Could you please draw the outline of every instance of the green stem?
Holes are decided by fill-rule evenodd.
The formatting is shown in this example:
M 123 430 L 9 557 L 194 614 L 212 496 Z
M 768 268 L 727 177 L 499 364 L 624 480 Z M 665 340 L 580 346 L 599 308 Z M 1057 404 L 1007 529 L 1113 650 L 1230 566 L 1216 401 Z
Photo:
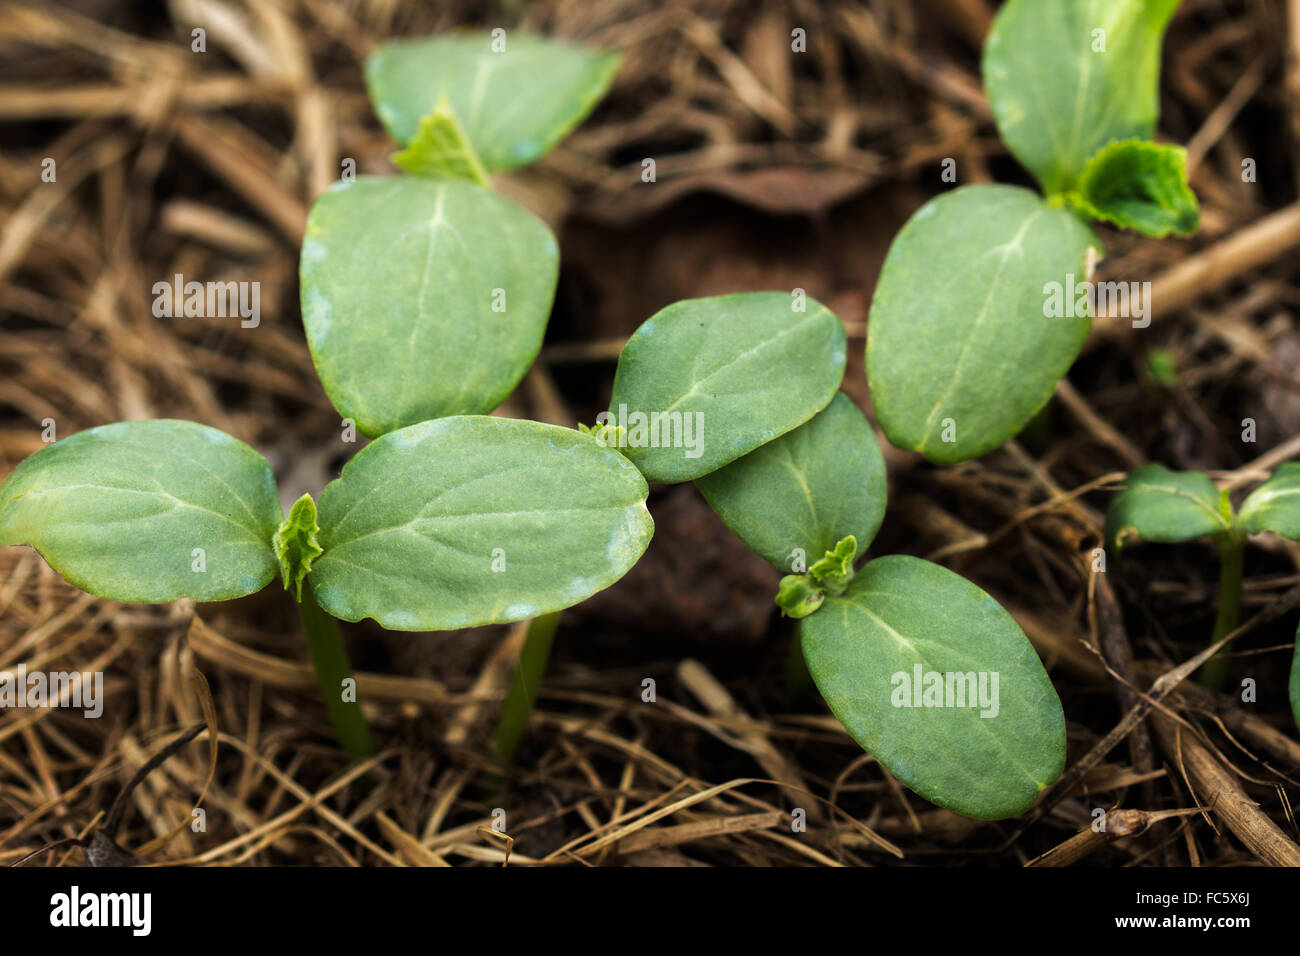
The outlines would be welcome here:
M 1245 535 L 1235 526 L 1220 537 L 1218 541 L 1220 553 L 1220 573 L 1217 616 L 1210 644 L 1216 644 L 1236 628 L 1239 621 L 1241 595 L 1243 584 L 1243 563 Z M 1225 649 L 1205 663 L 1200 674 L 1200 681 L 1204 687 L 1216 690 L 1221 688 L 1228 674 L 1229 660 Z
M 520 658 L 504 703 L 493 739 L 495 753 L 502 762 L 507 764 L 511 761 L 528 722 L 550 654 L 554 636 L 563 612 L 559 611 L 537 617 L 530 622 L 520 654 Z
M 345 751 L 356 756 L 371 756 L 374 749 L 369 727 L 358 700 L 344 700 L 343 681 L 353 677 L 337 620 L 322 609 L 315 599 L 311 581 L 307 577 L 302 584 L 302 596 L 298 606 L 300 618 L 306 634 L 322 696 L 339 741 Z
M 809 697 L 815 686 L 803 655 L 802 646 L 801 624 L 800 620 L 795 620 L 791 631 L 784 675 L 786 703 L 790 708 L 797 708 Z

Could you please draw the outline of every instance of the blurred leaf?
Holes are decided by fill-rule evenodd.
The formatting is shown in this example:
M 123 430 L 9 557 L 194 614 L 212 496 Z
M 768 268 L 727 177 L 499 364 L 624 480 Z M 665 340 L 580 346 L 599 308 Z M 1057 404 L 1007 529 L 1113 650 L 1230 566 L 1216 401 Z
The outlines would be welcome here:
M 1249 535 L 1271 530 L 1293 540 L 1300 540 L 1300 463 L 1288 462 L 1281 465 L 1272 476 L 1246 498 L 1239 511 L 1239 524 Z
M 493 38 L 486 31 L 408 40 L 390 40 L 380 45 L 366 62 L 366 81 L 377 115 L 396 140 L 405 146 L 416 136 L 420 123 L 445 96 L 487 171 L 509 170 L 534 161 L 551 149 L 586 116 L 607 91 L 620 65 L 617 53 L 595 50 L 512 32 L 504 36 L 505 52 L 493 52 Z
M 1074 188 L 1086 164 L 1106 143 L 1133 138 L 1151 139 L 1159 113 L 1160 52 L 1164 31 L 1178 5 L 1178 0 L 1006 0 L 995 18 L 983 51 L 984 83 L 1000 134 L 1016 158 L 1035 176 L 1048 196 Z
M 1185 162 L 1186 151 L 1181 147 L 1129 140 L 1109 144 L 1101 149 L 1084 168 L 1076 189 L 1066 194 L 1067 203 L 1082 216 L 1111 223 L 1122 228 L 1131 228 L 1149 236 L 1162 238 L 1172 233 L 1182 236 L 1194 234 L 1199 224 L 1199 205 L 1188 184 Z
M 1133 471 L 1126 479 L 1123 488 L 1111 499 L 1106 518 L 1106 535 L 1109 546 L 1118 554 L 1130 542 L 1178 543 L 1227 531 L 1232 527 L 1231 512 L 1225 515 L 1220 492 L 1208 476 L 1200 472 L 1174 472 L 1158 464 L 1146 464 Z

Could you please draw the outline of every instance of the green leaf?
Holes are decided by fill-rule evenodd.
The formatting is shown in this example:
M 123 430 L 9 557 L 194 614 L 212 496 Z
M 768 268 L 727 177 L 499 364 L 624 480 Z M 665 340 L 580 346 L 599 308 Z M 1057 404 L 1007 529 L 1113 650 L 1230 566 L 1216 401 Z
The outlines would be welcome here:
M 620 447 L 651 481 L 678 482 L 693 480 L 714 471 L 809 420 L 832 400 L 843 377 L 846 338 L 842 322 L 820 303 L 785 293 L 748 293 L 682 301 L 669 306 L 644 322 L 622 350 L 615 378 L 608 426 L 626 428 Z
M 1199 205 L 1187 182 L 1186 151 L 1181 147 L 1129 140 L 1106 145 L 1090 161 L 1080 177 L 1077 190 L 1066 194 L 1066 203 L 1082 216 L 1137 230 L 1145 235 L 1162 238 L 1172 233 L 1183 236 L 1194 234 L 1199 224 Z
M 1239 512 L 1239 524 L 1249 534 L 1272 531 L 1293 540 L 1300 540 L 1300 463 L 1288 462 L 1281 465 L 1268 480 L 1255 489 L 1243 502 Z
M 926 799 L 956 812 L 982 819 L 997 819 L 1023 813 L 1061 773 L 1065 757 L 1065 722 L 1059 699 L 1036 653 L 1010 615 L 980 588 L 940 566 L 908 556 L 888 556 L 871 561 L 857 573 L 843 597 L 828 596 L 819 611 L 800 623 L 803 652 L 811 675 L 834 714 L 859 744 L 876 757 L 889 771 Z M 935 679 L 929 675 L 940 674 L 946 691 L 951 673 L 954 697 L 925 695 Z M 978 697 L 982 679 L 983 707 Z
M 1133 471 L 1127 478 L 1122 489 L 1112 497 L 1106 516 L 1106 537 L 1109 545 L 1117 554 L 1131 542 L 1177 543 L 1227 531 L 1232 527 L 1231 513 L 1224 514 L 1222 495 L 1209 477 L 1201 472 L 1175 472 L 1157 464 L 1146 464 Z
M 858 546 L 854 536 L 850 535 L 838 542 L 834 549 L 827 551 L 824 556 L 809 568 L 809 576 L 832 594 L 842 594 L 853 576 L 853 565 L 858 552 Z
M 315 560 L 322 552 L 318 539 L 319 528 L 315 503 L 309 494 L 304 494 L 292 507 L 289 514 L 276 531 L 272 540 L 272 546 L 280 568 L 283 586 L 294 594 L 297 601 L 302 602 L 302 583 L 310 571 Z
M 1178 0 L 1009 0 L 999 10 L 986 41 L 983 56 L 984 83 L 1001 137 L 1020 162 L 1033 173 L 1049 196 L 1073 188 L 1089 159 L 1102 147 L 1116 140 L 1152 138 L 1159 111 L 1160 49 L 1164 31 L 1178 4 Z
M 270 542 L 282 515 L 268 461 L 250 447 L 216 429 L 188 421 L 152 420 L 117 423 L 79 432 L 41 449 L 18 465 L 0 487 L 0 545 L 30 544 L 69 582 L 97 596 L 120 601 L 162 603 L 186 597 L 201 601 L 229 600 L 257 592 L 275 576 L 276 561 Z
M 434 111 L 422 120 L 415 136 L 406 149 L 393 154 L 392 159 L 395 164 L 411 173 L 437 179 L 449 179 L 466 180 L 481 186 L 490 186 L 490 179 L 465 135 L 445 95 Z
M 320 501 L 320 556 L 309 577 L 320 605 L 335 616 L 352 622 L 368 617 L 393 630 L 451 629 L 530 618 L 573 605 L 618 580 L 644 552 L 654 527 L 645 505 L 646 481 L 620 454 L 573 430 L 521 420 L 474 416 L 429 421 L 390 433 L 364 448 L 325 489 Z
M 493 52 L 493 38 L 486 32 L 384 42 L 366 61 L 366 82 L 377 114 L 394 138 L 404 145 L 416 136 L 420 122 L 445 95 L 487 171 L 512 169 L 534 161 L 551 149 L 589 113 L 608 89 L 621 61 L 617 54 L 519 34 L 505 35 L 505 52 Z
M 877 285 L 868 324 L 867 367 L 876 415 L 889 441 L 901 448 L 919 451 L 935 463 L 950 464 L 983 455 L 1017 433 L 1043 407 L 1081 349 L 1090 326 L 1086 303 L 1075 299 L 1076 284 L 1087 279 L 1088 249 L 1101 250 L 1089 227 L 1070 212 L 1049 206 L 1031 191 L 1009 186 L 983 185 L 962 188 L 936 197 L 918 211 L 893 241 Z
M 886 503 L 886 469 L 873 428 L 851 399 L 839 392 L 813 419 L 719 470 L 695 480 L 697 486 L 715 512 L 748 547 L 782 570 L 796 570 L 796 558 L 811 561 L 834 548 L 843 537 L 852 535 L 864 552 L 881 525 Z
M 1290 676 L 1289 693 L 1293 716 L 1296 726 L 1300 729 L 1300 630 L 1298 628 L 1296 638 L 1296 648 L 1294 653 Z
M 826 595 L 825 589 L 806 575 L 787 575 L 781 579 L 775 602 L 782 610 L 784 615 L 796 619 L 802 619 L 812 614 L 822 606 Z
M 342 416 L 354 420 L 362 434 L 372 437 L 425 420 L 450 415 L 484 413 L 498 406 L 519 382 L 539 350 L 553 301 L 558 269 L 557 243 L 545 225 L 510 201 L 468 183 L 407 177 L 362 177 L 350 183 L 340 183 L 319 198 L 311 210 L 301 254 L 300 278 L 303 320 L 310 349 L 325 390 Z

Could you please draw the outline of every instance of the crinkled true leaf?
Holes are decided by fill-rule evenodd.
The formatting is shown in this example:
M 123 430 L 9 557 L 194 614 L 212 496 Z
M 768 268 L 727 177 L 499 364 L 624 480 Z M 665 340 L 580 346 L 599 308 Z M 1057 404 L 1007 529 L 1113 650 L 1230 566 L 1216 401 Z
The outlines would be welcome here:
M 1109 144 L 1102 148 L 1083 170 L 1076 189 L 1066 195 L 1067 203 L 1082 216 L 1104 221 L 1158 238 L 1174 234 L 1185 236 L 1195 232 L 1199 224 L 1199 205 L 1187 182 L 1185 151 L 1182 147 L 1132 140 Z
M 310 349 L 325 390 L 342 416 L 353 419 L 361 432 L 372 437 L 431 418 L 491 411 L 512 391 L 538 353 L 552 304 L 558 269 L 557 245 L 546 225 L 512 202 L 469 183 L 409 177 L 362 177 L 350 183 L 340 183 L 319 198 L 311 210 L 302 249 L 300 275 L 303 320 Z
M 445 95 L 487 171 L 510 169 L 532 162 L 547 152 L 588 114 L 609 87 L 621 61 L 617 54 L 516 33 L 505 35 L 505 52 L 494 52 L 492 35 L 483 32 L 384 42 L 368 59 L 365 69 L 367 85 L 378 116 L 394 138 L 404 145 L 414 138 L 420 123 Z
M 405 149 L 393 154 L 392 159 L 395 164 L 411 173 L 437 179 L 455 179 L 464 180 L 483 186 L 490 186 L 490 179 L 464 133 L 447 99 L 443 97 L 436 109 L 422 120 L 415 136 Z
M 993 22 L 983 53 L 983 79 L 1001 137 L 1020 162 L 1034 174 L 1048 195 L 1071 189 L 1090 158 L 1106 143 L 1132 138 L 1151 139 L 1159 113 L 1158 87 L 1162 36 L 1179 0 L 1007 0 Z
M 1133 541 L 1176 543 L 1223 532 L 1231 528 L 1231 515 L 1225 515 L 1220 492 L 1208 476 L 1198 471 L 1174 472 L 1158 464 L 1147 464 L 1136 469 L 1125 479 L 1123 487 L 1111 500 L 1106 517 L 1106 538 L 1116 554 Z
M 273 549 L 280 568 L 283 586 L 301 602 L 303 581 L 310 572 L 315 559 L 322 553 L 318 537 L 319 528 L 315 503 L 309 494 L 304 494 L 291 508 L 289 513 L 274 534 L 272 541 Z
M 644 478 L 619 453 L 574 430 L 526 421 L 471 415 L 430 421 L 389 433 L 364 448 L 325 489 L 320 500 L 320 542 L 324 550 L 309 576 L 318 602 L 330 613 L 349 622 L 371 617 L 387 628 L 398 630 L 450 629 L 530 618 L 574 604 L 620 579 L 646 549 L 654 527 L 645 505 L 647 487 Z
M 270 543 L 282 516 L 271 470 L 266 460 L 252 448 L 216 429 L 188 421 L 154 420 L 117 423 L 82 431 L 47 446 L 23 461 L 0 486 L 0 545 L 31 544 L 66 580 L 97 596 L 122 601 L 161 603 L 187 597 L 200 601 L 230 600 L 258 591 L 275 576 L 277 562 Z
M 754 551 L 785 572 L 795 570 L 798 557 L 806 568 L 848 535 L 856 539 L 858 552 L 864 552 L 881 524 L 886 502 L 886 469 L 873 428 L 850 398 L 840 393 L 811 420 L 719 470 L 698 479 L 695 483 L 718 516 Z
M 682 301 L 665 308 L 642 324 L 623 349 L 615 377 L 608 425 L 626 427 L 621 448 L 651 481 L 682 482 L 710 473 L 809 420 L 832 400 L 844 373 L 845 335 L 841 321 L 820 303 L 775 293 L 748 293 Z M 804 311 L 794 311 L 799 301 Z
M 855 739 L 897 777 L 928 800 L 959 813 L 985 820 L 1022 814 L 1061 773 L 1065 756 L 1065 722 L 1060 702 L 1039 658 L 1012 617 L 977 586 L 940 566 L 908 556 L 888 556 L 871 561 L 860 570 L 842 596 L 827 596 L 822 607 L 801 622 L 802 646 L 810 674 L 835 715 Z M 935 679 L 943 684 L 938 697 L 933 696 Z
M 1300 463 L 1288 462 L 1281 465 L 1270 478 L 1254 490 L 1243 502 L 1239 511 L 1239 523 L 1247 533 L 1254 534 L 1270 530 L 1293 540 L 1300 540 Z
M 983 455 L 1017 433 L 1049 399 L 1084 343 L 1090 324 L 1086 304 L 1074 301 L 1075 284 L 1086 280 L 1088 248 L 1101 249 L 1090 229 L 1071 212 L 1050 206 L 1030 190 L 1007 186 L 983 185 L 960 188 L 931 200 L 915 214 L 893 241 L 877 285 L 868 324 L 867 368 L 877 418 L 890 441 L 898 447 L 919 451 L 932 461 L 947 465 Z M 1053 300 L 1049 283 L 1062 290 Z

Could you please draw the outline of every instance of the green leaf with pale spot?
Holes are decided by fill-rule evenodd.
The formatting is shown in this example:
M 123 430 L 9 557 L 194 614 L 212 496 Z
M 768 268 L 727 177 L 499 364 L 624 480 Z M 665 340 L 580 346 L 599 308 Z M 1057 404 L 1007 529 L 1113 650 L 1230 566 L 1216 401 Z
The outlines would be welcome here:
M 96 596 L 121 601 L 163 603 L 186 597 L 205 602 L 233 599 L 257 592 L 275 576 L 277 562 L 270 543 L 282 516 L 271 470 L 266 460 L 249 446 L 215 429 L 189 421 L 153 420 L 112 424 L 79 432 L 45 447 L 24 460 L 0 486 L 0 545 L 30 544 L 69 582 Z
M 1073 189 L 1087 162 L 1107 143 L 1133 138 L 1152 139 L 1159 112 L 1160 49 L 1164 32 L 1179 0 L 1007 0 L 998 12 L 985 43 L 982 65 L 985 89 L 1002 139 L 1049 195 Z M 1106 50 L 1095 49 L 1103 36 Z
M 982 184 L 944 193 L 923 206 L 896 236 L 886 258 L 871 307 L 866 362 L 877 418 L 888 439 L 897 447 L 918 451 L 935 463 L 951 464 L 983 455 L 1019 432 L 1048 400 L 1078 354 L 1089 332 L 1090 317 L 1053 308 L 1049 283 L 1068 291 L 1087 277 L 1088 250 L 1102 248 L 1087 225 L 1070 212 L 1049 205 L 1028 189 Z
M 1125 479 L 1122 489 L 1111 498 L 1106 517 L 1106 537 L 1109 545 L 1117 554 L 1131 542 L 1177 543 L 1229 531 L 1232 525 L 1232 518 L 1221 494 L 1208 475 L 1196 471 L 1174 472 L 1158 464 L 1147 464 L 1136 469 Z
M 437 419 L 388 433 L 359 452 L 320 496 L 320 542 L 323 550 L 309 578 L 319 604 L 336 617 L 353 622 L 370 616 L 385 628 L 397 630 L 451 629 L 530 618 L 570 606 L 613 583 L 630 569 L 648 545 L 654 527 L 645 505 L 648 490 L 644 478 L 625 458 L 577 431 L 526 421 L 480 416 Z
M 1150 236 L 1162 238 L 1172 233 L 1182 236 L 1194 234 L 1199 224 L 1199 205 L 1187 182 L 1186 151 L 1182 147 L 1132 140 L 1109 144 L 1102 148 L 1083 170 L 1076 189 L 1066 194 L 1067 204 L 1082 216 L 1111 223 L 1122 228 L 1131 228 Z
M 1239 521 L 1242 528 L 1250 534 L 1272 531 L 1293 540 L 1300 540 L 1300 463 L 1288 462 L 1281 465 L 1270 478 L 1254 490 L 1243 502 L 1239 512 Z
M 608 425 L 625 428 L 620 448 L 650 481 L 677 482 L 693 480 L 714 471 L 808 421 L 831 401 L 844 374 L 845 334 L 841 321 L 820 303 L 785 293 L 766 291 L 688 300 L 672 304 L 643 323 L 622 350 L 615 378 Z
M 276 531 L 272 541 L 273 549 L 279 564 L 284 587 L 293 593 L 297 601 L 302 601 L 302 583 L 311 570 L 314 561 L 322 552 L 318 539 L 319 528 L 315 503 L 309 494 L 304 494 L 291 508 L 289 514 Z
M 416 135 L 421 121 L 445 95 L 487 171 L 512 169 L 534 161 L 551 149 L 586 116 L 607 91 L 621 63 L 617 54 L 511 32 L 504 36 L 505 52 L 493 52 L 493 38 L 486 32 L 386 41 L 368 57 L 365 70 L 367 86 L 379 118 L 398 142 L 407 145 Z
M 943 567 L 909 556 L 887 556 L 868 563 L 858 572 L 842 596 L 827 596 L 821 608 L 800 622 L 803 652 L 810 674 L 835 716 L 855 739 L 896 777 L 928 800 L 953 811 L 981 819 L 998 819 L 1023 813 L 1061 773 L 1065 758 L 1065 722 L 1060 702 L 1039 658 L 1013 618 L 980 588 Z M 925 702 L 930 672 L 941 675 L 944 691 L 936 700 L 945 706 L 902 706 Z M 979 706 L 979 678 L 984 674 L 985 706 Z M 921 673 L 920 693 L 911 694 L 918 669 Z M 946 695 L 948 674 L 954 675 L 951 700 Z M 997 674 L 996 695 L 991 675 Z
M 393 154 L 392 159 L 395 164 L 413 174 L 438 179 L 453 179 L 464 180 L 483 186 L 490 186 L 490 179 L 465 135 L 445 95 L 434 111 L 422 120 L 415 136 L 405 149 Z
M 829 404 L 808 422 L 717 471 L 696 480 L 696 485 L 723 522 L 751 549 L 783 571 L 795 571 L 796 559 L 802 556 L 806 568 L 848 535 L 855 539 L 858 551 L 865 551 L 878 530 L 884 515 L 887 492 L 886 469 L 873 428 L 850 398 L 839 392 Z
M 557 243 L 545 225 L 512 202 L 469 183 L 409 177 L 361 177 L 350 183 L 340 183 L 320 197 L 311 210 L 301 253 L 300 276 L 302 311 L 308 344 L 323 386 L 342 417 L 353 419 L 362 433 L 371 437 L 436 417 L 489 412 L 504 400 L 522 378 L 540 348 L 552 304 L 558 271 Z

